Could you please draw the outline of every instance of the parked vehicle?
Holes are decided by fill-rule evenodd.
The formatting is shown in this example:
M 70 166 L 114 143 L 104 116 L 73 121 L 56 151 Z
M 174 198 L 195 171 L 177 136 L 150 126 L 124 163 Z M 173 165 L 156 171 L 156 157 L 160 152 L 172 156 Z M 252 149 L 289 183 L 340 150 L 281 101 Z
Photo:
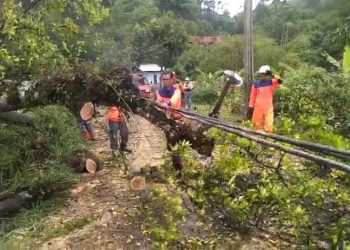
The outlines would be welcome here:
M 151 96 L 151 86 L 150 84 L 145 77 L 144 78 L 142 74 L 134 74 L 133 77 L 133 83 L 140 91 L 140 96 L 144 98 L 150 98 Z

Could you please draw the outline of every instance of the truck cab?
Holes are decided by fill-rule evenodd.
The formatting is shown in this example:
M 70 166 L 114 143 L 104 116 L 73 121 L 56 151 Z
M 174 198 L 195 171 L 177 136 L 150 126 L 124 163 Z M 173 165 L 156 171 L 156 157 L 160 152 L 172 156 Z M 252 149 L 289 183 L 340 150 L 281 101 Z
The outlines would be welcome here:
M 151 86 L 147 79 L 144 77 L 142 73 L 138 73 L 133 75 L 133 84 L 139 89 L 140 93 L 140 97 L 146 98 L 150 98 L 151 96 Z

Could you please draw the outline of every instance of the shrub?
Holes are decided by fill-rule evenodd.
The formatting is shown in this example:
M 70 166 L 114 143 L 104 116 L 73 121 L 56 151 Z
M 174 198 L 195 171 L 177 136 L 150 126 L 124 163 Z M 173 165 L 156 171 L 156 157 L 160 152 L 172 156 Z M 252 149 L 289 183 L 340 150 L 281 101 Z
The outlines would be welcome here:
M 301 114 L 308 116 L 317 116 L 326 117 L 327 123 L 333 126 L 341 124 L 340 125 L 345 126 L 347 116 L 350 109 L 350 100 L 348 97 L 350 93 L 350 84 L 339 74 L 332 74 L 321 68 L 310 66 L 306 66 L 300 69 L 286 72 L 285 79 L 285 83 L 277 90 L 275 107 L 278 114 L 281 114 L 294 120 L 298 120 Z
M 289 242 L 316 247 L 319 241 L 326 241 L 334 245 L 348 243 L 345 239 L 349 239 L 349 232 L 347 228 L 350 222 L 347 205 L 350 194 L 347 187 L 342 185 L 340 177 L 344 175 L 336 170 L 326 177 L 319 177 L 318 172 L 319 166 L 308 162 L 298 160 L 292 157 L 231 134 L 224 133 L 216 129 L 212 129 L 209 134 L 216 139 L 217 144 L 213 155 L 215 156 L 213 164 L 209 167 L 202 166 L 191 152 L 188 143 L 182 143 L 172 149 L 180 154 L 184 164 L 184 169 L 181 179 L 194 203 L 202 209 L 214 210 L 222 215 L 226 224 L 244 233 L 257 227 L 267 233 L 278 232 L 278 237 L 287 238 Z
M 80 138 L 78 129 L 73 116 L 67 108 L 59 106 L 49 106 L 41 108 L 36 108 L 31 110 L 32 115 L 36 117 L 36 124 L 35 128 L 12 126 L 1 124 L 0 135 L 0 154 L 2 161 L 0 161 L 0 181 L 1 193 L 13 192 L 20 188 L 24 187 L 35 190 L 45 187 L 50 190 L 54 190 L 72 182 L 74 178 L 73 172 L 71 168 L 65 164 L 68 158 L 76 152 L 84 148 L 84 144 Z

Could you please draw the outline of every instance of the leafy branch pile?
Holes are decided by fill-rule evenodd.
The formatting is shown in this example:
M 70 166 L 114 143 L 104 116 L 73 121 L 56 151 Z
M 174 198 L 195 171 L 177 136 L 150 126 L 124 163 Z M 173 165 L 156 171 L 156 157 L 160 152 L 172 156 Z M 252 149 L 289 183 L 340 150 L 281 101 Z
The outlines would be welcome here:
M 147 192 L 147 198 L 142 201 L 142 208 L 140 212 L 140 217 L 143 221 L 141 228 L 144 234 L 152 237 L 152 245 L 160 249 L 167 249 L 167 247 L 179 241 L 180 233 L 178 229 L 178 224 L 185 219 L 187 211 L 183 206 L 183 202 L 181 196 L 174 190 L 168 190 L 166 186 L 158 184 L 152 184 L 152 187 Z
M 345 244 L 349 238 L 349 226 L 350 220 L 348 202 L 350 194 L 345 180 L 349 178 L 339 171 L 325 171 L 322 167 L 261 146 L 242 138 L 213 129 L 210 133 L 217 141 L 213 165 L 209 167 L 199 164 L 195 157 L 191 154 L 190 145 L 184 142 L 173 149 L 180 154 L 185 166 L 179 184 L 183 186 L 196 204 L 203 209 L 213 212 L 219 212 L 226 224 L 244 233 L 251 232 L 255 228 L 280 238 L 284 241 L 296 244 L 307 244 L 316 246 L 322 242 L 332 245 Z

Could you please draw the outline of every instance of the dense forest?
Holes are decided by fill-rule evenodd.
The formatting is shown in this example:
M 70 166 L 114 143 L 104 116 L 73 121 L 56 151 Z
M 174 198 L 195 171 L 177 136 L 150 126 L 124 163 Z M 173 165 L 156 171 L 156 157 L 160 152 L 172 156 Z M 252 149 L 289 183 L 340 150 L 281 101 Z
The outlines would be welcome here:
M 43 230 L 38 218 L 48 215 L 64 196 L 52 195 L 66 189 L 76 181 L 77 175 L 71 168 L 74 156 L 89 153 L 86 144 L 81 140 L 74 116 L 77 111 L 60 105 L 29 105 L 23 112 L 29 120 L 26 125 L 11 123 L 6 115 L 4 100 L 29 80 L 34 85 L 44 78 L 49 79 L 52 72 L 68 73 L 79 67 L 98 72 L 118 67 L 133 68 L 141 64 L 152 63 L 174 70 L 180 78 L 190 77 L 197 83 L 193 95 L 194 105 L 199 113 L 207 114 L 219 96 L 222 85 L 222 71 L 228 69 L 244 74 L 243 56 L 244 46 L 244 12 L 231 17 L 228 10 L 216 12 L 224 7 L 220 1 L 207 0 L 1 0 L 0 8 L 0 198 L 26 189 L 35 193 L 35 202 L 30 203 L 25 210 L 15 216 L 0 218 L 0 239 L 9 240 L 19 235 L 30 237 Z M 161 168 L 171 184 L 186 192 L 193 204 L 200 213 L 221 213 L 227 230 L 253 236 L 255 231 L 262 232 L 284 243 L 299 248 L 306 247 L 330 249 L 344 249 L 350 245 L 349 174 L 298 158 L 217 129 L 210 129 L 207 135 L 216 140 L 211 168 L 204 170 L 188 142 L 182 142 L 171 149 L 182 158 L 184 169 L 180 180 L 170 163 Z M 350 151 L 350 2 L 346 0 L 261 0 L 253 11 L 253 61 L 255 70 L 266 64 L 283 77 L 284 82 L 275 94 L 275 133 Z M 177 224 L 185 214 L 177 197 L 164 201 L 164 190 L 150 190 L 156 201 L 165 204 L 164 212 L 168 218 L 165 223 L 145 219 L 143 227 L 147 228 L 147 234 L 163 249 L 179 243 Z M 249 121 L 244 119 L 244 88 L 236 90 L 225 99 L 221 119 L 250 126 Z M 215 43 L 206 45 L 189 43 L 189 37 L 220 37 Z M 150 217 L 153 212 L 143 211 Z M 74 75 L 68 75 L 66 79 L 73 79 Z

